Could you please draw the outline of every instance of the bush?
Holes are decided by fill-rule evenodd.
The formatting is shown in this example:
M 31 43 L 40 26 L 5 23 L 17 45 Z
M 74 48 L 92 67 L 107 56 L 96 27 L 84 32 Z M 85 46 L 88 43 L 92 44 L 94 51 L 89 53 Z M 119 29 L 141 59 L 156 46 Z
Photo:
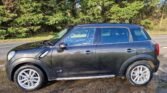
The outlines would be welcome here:
M 148 19 L 144 19 L 146 20 L 141 20 L 140 24 L 146 28 L 151 29 L 153 28 L 152 23 L 152 21 Z
M 5 37 L 7 34 L 6 30 L 0 29 L 0 39 L 5 39 Z
M 2 30 L 0 30 L 0 39 L 13 38 L 21 38 L 28 37 L 39 32 L 50 31 L 54 31 L 60 30 L 69 25 L 81 24 L 86 23 L 102 23 L 106 22 L 127 23 L 132 23 L 141 24 L 147 28 L 151 28 L 152 22 L 149 20 L 142 20 L 147 18 L 152 14 L 151 10 L 155 8 L 158 0 L 144 1 L 146 0 L 120 0 L 116 2 L 114 1 L 116 0 L 78 0 L 81 2 L 77 3 L 81 6 L 76 8 L 76 0 L 3 0 L 3 2 L 0 2 L 0 27 L 6 28 Z

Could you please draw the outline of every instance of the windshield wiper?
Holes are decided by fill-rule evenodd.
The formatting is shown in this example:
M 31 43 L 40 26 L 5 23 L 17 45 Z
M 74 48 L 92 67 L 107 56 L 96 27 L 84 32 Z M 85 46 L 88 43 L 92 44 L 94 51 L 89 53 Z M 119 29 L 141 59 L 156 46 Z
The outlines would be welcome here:
M 44 43 L 42 44 L 49 46 L 54 46 L 54 44 L 52 40 L 46 40 L 42 42 Z

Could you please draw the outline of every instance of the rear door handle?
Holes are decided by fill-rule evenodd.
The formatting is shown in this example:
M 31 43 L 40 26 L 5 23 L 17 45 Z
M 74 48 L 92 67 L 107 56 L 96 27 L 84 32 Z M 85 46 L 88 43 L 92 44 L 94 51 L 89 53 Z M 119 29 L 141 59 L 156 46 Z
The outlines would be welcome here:
M 133 53 L 137 51 L 134 49 L 128 48 L 127 51 L 129 53 Z

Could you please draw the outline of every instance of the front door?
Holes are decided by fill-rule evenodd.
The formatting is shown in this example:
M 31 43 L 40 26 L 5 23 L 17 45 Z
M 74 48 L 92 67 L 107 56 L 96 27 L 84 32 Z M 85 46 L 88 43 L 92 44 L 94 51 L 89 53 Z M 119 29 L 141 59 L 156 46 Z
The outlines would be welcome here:
M 60 52 L 57 51 L 57 49 L 54 50 L 52 55 L 53 55 L 52 59 L 56 72 L 59 77 L 67 77 L 82 76 L 86 76 L 96 74 L 98 73 L 99 69 L 98 61 L 96 56 L 95 53 L 94 36 L 95 36 L 96 28 L 92 28 L 76 27 L 71 30 L 59 43 L 63 43 L 67 44 L 67 48 Z M 58 64 L 59 64 L 59 66 L 55 65 Z

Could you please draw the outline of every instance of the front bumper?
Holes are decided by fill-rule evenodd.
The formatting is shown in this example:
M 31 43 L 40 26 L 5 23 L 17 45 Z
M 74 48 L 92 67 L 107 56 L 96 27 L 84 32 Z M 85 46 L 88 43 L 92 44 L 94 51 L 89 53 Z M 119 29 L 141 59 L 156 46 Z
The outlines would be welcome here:
M 8 79 L 12 81 L 11 72 L 11 68 L 9 62 L 6 62 L 5 66 L 6 74 L 8 78 Z

